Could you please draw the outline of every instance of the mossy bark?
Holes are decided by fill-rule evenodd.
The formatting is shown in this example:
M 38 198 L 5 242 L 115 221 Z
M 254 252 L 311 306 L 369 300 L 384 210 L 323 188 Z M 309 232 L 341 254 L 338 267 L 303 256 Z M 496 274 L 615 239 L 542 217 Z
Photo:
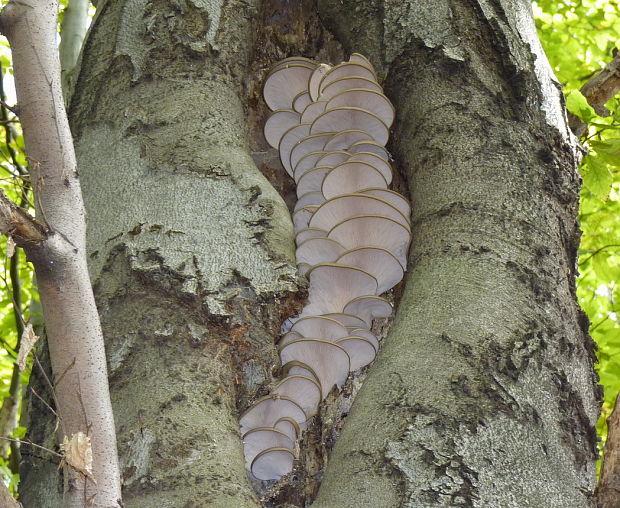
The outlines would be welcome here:
M 311 503 L 323 481 L 315 506 L 325 508 L 356 506 L 590 506 L 596 456 L 595 422 L 597 415 L 592 349 L 574 294 L 578 193 L 577 152 L 565 124 L 560 94 L 537 48 L 528 2 L 491 0 L 424 1 L 420 0 L 186 1 L 109 0 L 101 5 L 87 42 L 70 109 L 88 213 L 91 268 L 106 338 L 127 506 L 303 506 Z M 298 54 L 336 63 L 353 51 L 370 56 L 398 113 L 390 147 L 398 171 L 397 186 L 412 196 L 413 238 L 409 271 L 391 331 L 348 416 L 342 417 L 359 382 L 353 380 L 343 398 L 331 397 L 335 410 L 324 409 L 307 437 L 299 467 L 292 476 L 255 494 L 246 480 L 237 423 L 238 411 L 265 391 L 278 360 L 273 347 L 281 321 L 303 304 L 303 283 L 295 277 L 290 207 L 292 187 L 260 133 L 266 113 L 259 91 L 265 72 L 277 59 Z M 52 465 L 46 483 L 34 472 L 24 474 L 24 500 L 57 490 Z M 344 427 L 324 474 L 322 465 L 343 422 Z

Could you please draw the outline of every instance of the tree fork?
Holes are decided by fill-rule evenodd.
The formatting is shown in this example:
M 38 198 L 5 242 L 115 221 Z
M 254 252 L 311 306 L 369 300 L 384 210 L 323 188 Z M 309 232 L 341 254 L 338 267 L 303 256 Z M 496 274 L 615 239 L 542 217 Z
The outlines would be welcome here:
M 35 267 L 44 314 L 53 372 L 61 441 L 82 433 L 90 438 L 92 449 L 92 479 L 71 467 L 67 467 L 68 489 L 65 495 L 66 506 L 75 507 L 93 504 L 98 506 L 119 507 L 121 502 L 120 480 L 114 423 L 108 387 L 104 342 L 88 273 L 85 252 L 85 214 L 77 170 L 72 138 L 62 98 L 59 61 L 55 42 L 58 1 L 42 2 L 25 0 L 8 2 L 0 15 L 0 31 L 8 38 L 13 54 L 15 84 L 35 195 L 36 222 L 5 198 L 1 200 L 0 210 L 2 231 L 13 236 L 17 244 L 22 246 Z

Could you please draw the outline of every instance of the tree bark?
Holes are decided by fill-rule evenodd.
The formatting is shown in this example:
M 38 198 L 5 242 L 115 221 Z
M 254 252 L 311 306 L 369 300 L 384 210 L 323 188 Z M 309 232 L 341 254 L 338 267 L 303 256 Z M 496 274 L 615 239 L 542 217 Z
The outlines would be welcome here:
M 579 176 L 574 142 L 567 127 L 559 91 L 538 47 L 528 2 L 489 0 L 416 1 L 286 0 L 169 3 L 144 0 L 102 1 L 86 44 L 70 110 L 89 215 L 90 267 L 107 343 L 127 506 L 303 506 L 311 503 L 323 481 L 315 507 L 380 506 L 590 506 L 596 456 L 596 404 L 592 346 L 574 296 Z M 339 399 L 335 395 L 305 437 L 300 464 L 294 474 L 274 486 L 256 485 L 258 496 L 246 481 L 237 418 L 253 399 L 267 392 L 277 360 L 274 346 L 282 319 L 294 314 L 303 301 L 303 283 L 294 273 L 292 226 L 287 208 L 292 187 L 260 134 L 267 113 L 259 92 L 266 71 L 277 59 L 298 54 L 336 63 L 353 51 L 367 55 L 380 72 L 398 117 L 390 147 L 402 176 L 396 187 L 410 190 L 414 208 L 411 263 L 393 327 L 356 400 L 324 473 L 323 466 L 358 382 L 354 380 Z M 36 500 L 42 485 L 54 486 L 54 472 L 25 475 L 23 499 Z
M 55 44 L 58 2 L 36 2 L 25 0 L 8 2 L 0 15 L 0 29 L 7 37 L 12 49 L 15 84 L 34 194 L 38 223 L 1 195 L 0 229 L 14 238 L 17 244 L 24 248 L 36 271 L 39 291 L 45 317 L 53 376 L 54 401 L 49 404 L 56 407 L 60 441 L 71 440 L 80 433 L 90 438 L 92 450 L 92 470 L 85 473 L 67 465 L 71 459 L 65 461 L 66 483 L 62 499 L 63 506 L 79 507 L 94 503 L 99 506 L 114 507 L 119 506 L 121 495 L 113 417 L 108 388 L 104 344 L 86 263 L 85 226 L 86 222 L 71 134 L 63 102 L 60 83 L 60 67 Z

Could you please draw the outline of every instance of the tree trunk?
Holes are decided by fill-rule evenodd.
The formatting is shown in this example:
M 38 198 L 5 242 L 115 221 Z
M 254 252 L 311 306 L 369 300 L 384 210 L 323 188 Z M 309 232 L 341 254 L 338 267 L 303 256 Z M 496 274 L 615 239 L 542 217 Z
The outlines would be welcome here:
M 110 0 L 102 2 L 87 41 L 70 109 L 89 220 L 90 268 L 108 347 L 110 379 L 124 483 L 126 507 L 203 506 L 303 506 L 312 502 L 322 508 L 357 506 L 591 506 L 596 456 L 596 406 L 592 344 L 574 295 L 578 194 L 577 151 L 566 125 L 560 93 L 540 51 L 527 1 L 457 0 L 430 3 L 422 0 L 247 0 L 176 2 Z M 292 228 L 289 213 L 292 185 L 260 134 L 267 113 L 259 92 L 267 69 L 280 58 L 299 54 L 337 63 L 352 51 L 367 55 L 379 71 L 398 114 L 390 148 L 402 177 L 397 187 L 409 190 L 413 204 L 413 239 L 409 267 L 393 326 L 349 416 L 341 417 L 359 381 L 352 381 L 341 397 L 331 396 L 332 409 L 324 408 L 302 443 L 302 458 L 294 474 L 273 486 L 256 485 L 256 495 L 245 476 L 237 413 L 266 391 L 278 362 L 274 346 L 281 322 L 302 306 L 304 282 L 295 276 Z M 53 468 L 31 458 L 22 484 L 24 506 L 60 506 L 55 499 L 37 497 L 57 482 Z M 346 423 L 323 475 L 323 462 L 344 419 Z M 32 430 L 42 434 L 42 416 Z

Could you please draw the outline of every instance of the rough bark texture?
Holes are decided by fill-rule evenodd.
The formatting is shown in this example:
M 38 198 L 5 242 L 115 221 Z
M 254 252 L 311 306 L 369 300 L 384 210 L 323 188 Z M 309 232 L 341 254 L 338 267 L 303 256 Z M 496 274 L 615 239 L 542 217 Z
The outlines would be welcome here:
M 620 409 L 617 398 L 614 410 L 607 420 L 608 434 L 605 446 L 605 450 L 600 479 L 597 489 L 597 506 L 601 508 L 612 508 L 620 505 L 620 466 L 619 462 L 620 454 Z
M 574 297 L 574 264 L 578 235 L 575 221 L 579 185 L 574 148 L 566 126 L 558 92 L 536 51 L 532 20 L 526 1 L 326 0 L 205 1 L 111 0 L 102 2 L 87 43 L 71 110 L 89 213 L 91 268 L 109 350 L 112 389 L 125 482 L 125 504 L 130 507 L 233 506 L 303 506 L 311 503 L 323 482 L 315 507 L 327 508 L 354 506 L 590 506 L 596 456 L 594 379 L 591 343 Z M 279 58 L 299 54 L 337 63 L 353 50 L 369 56 L 381 74 L 398 114 L 391 150 L 413 197 L 414 236 L 410 270 L 393 328 L 350 413 L 325 473 L 323 464 L 359 384 L 354 380 L 341 398 L 334 397 L 306 437 L 297 473 L 275 485 L 257 485 L 258 499 L 246 480 L 236 418 L 253 397 L 266 393 L 276 359 L 273 343 L 283 318 L 295 313 L 304 296 L 294 274 L 292 229 L 284 201 L 290 204 L 292 187 L 260 135 L 266 110 L 259 97 L 263 74 Z M 40 489 L 44 481 L 25 478 L 27 488 Z

